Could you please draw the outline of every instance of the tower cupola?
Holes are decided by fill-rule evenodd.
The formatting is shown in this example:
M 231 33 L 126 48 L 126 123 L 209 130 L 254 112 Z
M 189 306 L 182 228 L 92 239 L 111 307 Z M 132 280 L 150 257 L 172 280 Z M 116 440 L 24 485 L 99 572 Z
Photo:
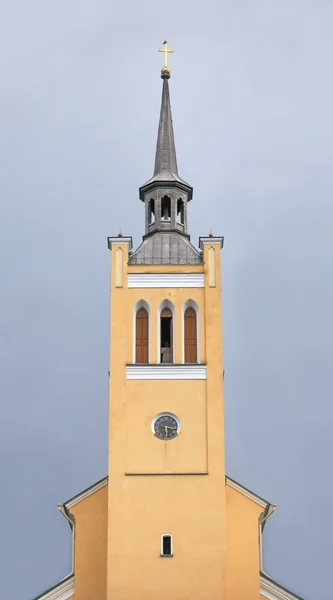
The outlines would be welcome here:
M 161 71 L 161 75 L 163 82 L 161 107 L 157 141 L 155 159 L 155 164 L 153 177 L 140 187 L 139 191 L 141 200 L 145 203 L 145 235 L 160 231 L 175 231 L 187 235 L 187 203 L 192 199 L 193 189 L 189 184 L 179 177 L 178 170 L 174 136 L 169 89 L 170 70 L 166 58 L 164 66 Z M 162 50 L 167 58 L 167 53 L 171 52 L 167 47 L 166 41 Z

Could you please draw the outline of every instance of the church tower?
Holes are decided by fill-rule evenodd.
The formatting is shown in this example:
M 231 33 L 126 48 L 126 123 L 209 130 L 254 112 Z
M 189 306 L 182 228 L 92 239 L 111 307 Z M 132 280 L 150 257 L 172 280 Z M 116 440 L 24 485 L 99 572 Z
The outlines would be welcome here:
M 140 187 L 140 198 L 144 204 L 145 231 L 141 245 L 132 252 L 132 238 L 120 236 L 107 238 L 112 253 L 110 339 L 110 400 L 108 501 L 107 600 L 168 600 L 202 600 L 225 599 L 226 527 L 226 499 L 225 476 L 220 252 L 224 238 L 211 236 L 199 238 L 199 251 L 191 244 L 187 221 L 187 213 L 193 190 L 178 174 L 169 90 L 170 71 L 166 64 L 162 70 L 162 98 L 153 177 Z
M 142 243 L 133 251 L 131 238 L 121 235 L 107 238 L 111 252 L 110 376 L 109 447 L 108 475 L 58 506 L 72 531 L 72 570 L 67 576 L 34 599 L 41 600 L 302 600 L 268 576 L 262 569 L 262 535 L 267 520 L 275 509 L 274 505 L 225 475 L 222 332 L 220 258 L 224 238 L 211 235 L 199 238 L 199 250 L 191 244 L 187 221 L 188 205 L 192 198 L 193 188 L 179 176 L 176 155 L 169 91 L 170 71 L 166 59 L 162 74 L 162 99 L 153 176 L 139 190 L 145 223 Z M 163 51 L 166 57 L 170 51 L 165 42 Z

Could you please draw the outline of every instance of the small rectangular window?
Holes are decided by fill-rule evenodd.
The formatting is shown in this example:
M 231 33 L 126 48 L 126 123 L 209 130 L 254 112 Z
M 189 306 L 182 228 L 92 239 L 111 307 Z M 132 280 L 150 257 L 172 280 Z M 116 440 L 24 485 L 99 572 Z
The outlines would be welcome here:
M 172 550 L 172 536 L 169 534 L 165 534 L 161 536 L 161 556 L 169 556 L 169 557 L 173 555 Z

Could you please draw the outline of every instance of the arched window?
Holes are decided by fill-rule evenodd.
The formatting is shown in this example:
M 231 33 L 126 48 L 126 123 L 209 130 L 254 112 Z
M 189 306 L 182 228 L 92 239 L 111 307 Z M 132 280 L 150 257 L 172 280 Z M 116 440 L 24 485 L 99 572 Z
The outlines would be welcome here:
M 148 209 L 148 218 L 149 224 L 151 224 L 155 223 L 155 202 L 153 198 L 151 198 L 149 202 Z
M 173 363 L 173 317 L 170 308 L 164 307 L 160 314 L 160 363 Z
M 195 310 L 191 306 L 186 309 L 184 316 L 184 359 L 185 363 L 197 363 L 197 315 Z
M 161 206 L 161 219 L 169 221 L 171 218 L 171 200 L 168 196 L 164 196 L 162 199 Z
M 135 363 L 149 363 L 149 324 L 148 313 L 145 308 L 142 307 L 137 310 L 136 314 L 135 345 Z
M 184 224 L 184 203 L 182 199 L 180 197 L 177 201 L 177 222 L 181 224 Z
M 200 310 L 198 304 L 192 299 L 188 299 L 184 304 L 182 310 L 182 362 L 185 363 L 200 364 Z

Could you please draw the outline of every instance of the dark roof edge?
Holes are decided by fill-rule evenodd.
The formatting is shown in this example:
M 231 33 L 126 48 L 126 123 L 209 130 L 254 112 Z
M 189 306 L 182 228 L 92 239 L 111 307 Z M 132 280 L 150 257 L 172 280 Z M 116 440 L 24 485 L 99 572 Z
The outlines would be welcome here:
M 65 506 L 71 503 L 80 497 L 87 494 L 91 490 L 97 486 L 99 490 L 103 486 L 107 484 L 108 480 L 108 476 L 106 476 L 85 489 L 68 500 L 62 505 Z M 268 513 L 271 503 L 249 489 L 239 483 L 235 480 L 227 476 L 225 478 L 226 482 L 237 485 L 242 490 L 255 497 L 261 502 L 267 504 L 264 513 Z M 287 588 L 278 583 L 263 571 L 260 571 L 260 576 L 266 581 L 274 585 L 292 596 L 294 600 L 305 600 L 304 598 L 292 592 Z M 72 572 L 59 582 L 31 600 L 39 600 L 44 595 L 55 589 L 67 581 L 74 577 L 74 573 Z
M 62 585 L 67 581 L 70 581 L 73 577 L 74 579 L 74 573 L 72 572 L 66 576 L 61 580 L 52 586 L 43 591 L 42 593 L 34 597 L 32 600 L 38 600 L 47 594 L 54 590 L 55 590 Z
M 66 506 L 74 502 L 81 496 L 86 495 L 89 491 L 98 486 L 102 487 L 102 486 L 106 484 L 108 480 L 108 476 L 106 476 L 99 480 L 90 486 L 80 492 L 62 504 Z M 266 505 L 270 506 L 272 504 L 251 490 L 247 488 L 228 476 L 225 476 L 226 482 L 237 485 L 241 489 L 255 497 L 260 501 Z
M 285 587 L 278 583 L 273 579 L 265 573 L 262 571 L 260 571 L 260 576 L 268 582 L 271 583 L 283 591 L 287 592 L 289 594 L 296 600 L 306 600 L 302 597 L 296 594 Z
M 251 490 L 248 488 L 247 488 L 235 480 L 226 475 L 226 481 L 229 481 L 243 489 L 245 491 L 254 496 L 259 500 L 269 506 L 271 505 L 271 503 Z
M 99 485 L 102 484 L 106 483 L 108 479 L 108 476 L 106 476 L 88 487 L 77 494 L 62 504 L 66 506 L 74 501 L 80 496 L 89 492 L 90 490 Z

